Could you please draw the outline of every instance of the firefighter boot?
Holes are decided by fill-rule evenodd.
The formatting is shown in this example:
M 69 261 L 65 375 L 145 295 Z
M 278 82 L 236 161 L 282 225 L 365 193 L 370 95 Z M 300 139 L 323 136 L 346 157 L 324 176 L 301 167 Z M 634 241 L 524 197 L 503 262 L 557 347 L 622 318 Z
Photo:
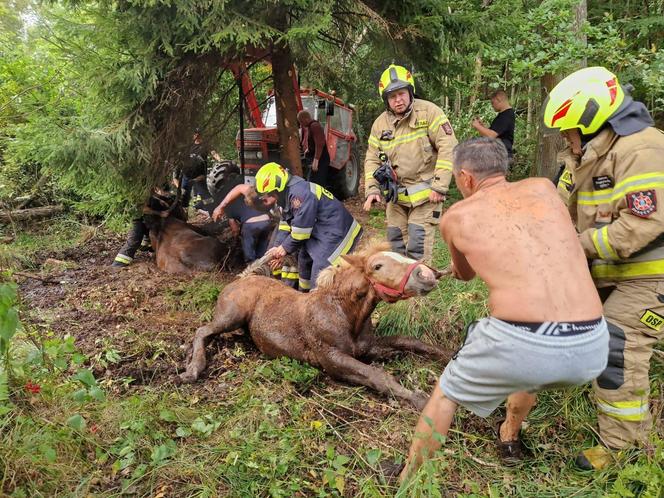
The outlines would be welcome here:
M 130 257 L 123 254 L 118 253 L 115 258 L 111 265 L 112 268 L 123 268 L 127 267 L 132 263 L 133 259 L 133 258 Z
M 408 214 L 409 208 L 400 204 L 388 203 L 386 207 L 387 239 L 390 244 L 392 251 L 407 256 L 405 240 L 408 238 Z
M 601 470 L 613 462 L 613 452 L 606 447 L 599 445 L 582 451 L 577 456 L 575 462 L 577 467 L 583 470 Z

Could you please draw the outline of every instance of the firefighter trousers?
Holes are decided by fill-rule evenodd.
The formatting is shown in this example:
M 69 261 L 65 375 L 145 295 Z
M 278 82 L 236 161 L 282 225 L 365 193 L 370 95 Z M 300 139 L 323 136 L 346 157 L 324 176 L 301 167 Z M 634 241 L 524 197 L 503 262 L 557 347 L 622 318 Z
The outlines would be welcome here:
M 386 208 L 387 238 L 393 251 L 416 260 L 421 260 L 428 264 L 431 263 L 432 252 L 436 228 L 440 220 L 442 203 L 424 202 L 426 203 L 413 207 L 400 204 L 388 203 Z
M 649 409 L 649 372 L 650 360 L 655 343 L 664 337 L 664 281 L 652 280 L 641 280 L 620 283 L 613 287 L 599 289 L 600 295 L 604 298 L 604 314 L 609 326 L 610 338 L 608 367 L 593 383 L 597 406 L 600 436 L 603 443 L 610 448 L 619 449 L 646 441 L 652 426 L 652 416 Z
M 132 226 L 128 235 L 127 240 L 116 256 L 114 262 L 123 265 L 127 265 L 131 263 L 136 252 L 140 247 L 144 237 L 148 235 L 149 231 L 146 226 L 142 217 L 132 220 Z

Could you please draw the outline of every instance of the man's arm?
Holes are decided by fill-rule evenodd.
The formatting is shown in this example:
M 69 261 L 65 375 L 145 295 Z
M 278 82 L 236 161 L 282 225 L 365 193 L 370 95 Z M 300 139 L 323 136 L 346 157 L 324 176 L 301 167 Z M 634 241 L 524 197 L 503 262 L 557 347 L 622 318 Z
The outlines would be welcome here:
M 458 236 L 460 228 L 459 223 L 460 218 L 453 207 L 442 218 L 440 224 L 441 235 L 447 244 L 450 252 L 453 272 L 455 278 L 465 281 L 468 281 L 474 278 L 476 274 L 474 270 L 467 260 L 465 256 L 455 245 L 454 240 Z
M 486 127 L 483 123 L 479 118 L 475 118 L 471 123 L 471 124 L 482 136 L 490 138 L 498 138 L 499 133 L 490 128 Z
M 239 184 L 230 191 L 228 193 L 221 202 L 215 209 L 213 212 L 212 217 L 215 222 L 222 217 L 224 213 L 224 209 L 230 204 L 240 197 L 248 194 L 252 186 L 244 184 Z
M 281 220 L 278 226 L 278 230 L 274 240 L 274 247 L 281 246 L 285 240 L 289 237 L 291 230 L 290 226 L 285 220 Z
M 229 218 L 229 226 L 234 237 L 238 237 L 240 233 L 240 225 L 239 221 L 233 218 Z
M 447 195 L 452 176 L 452 161 L 453 149 L 458 143 L 451 125 L 450 121 L 440 108 L 435 107 L 434 112 L 430 113 L 428 133 L 429 139 L 431 143 L 437 152 L 433 181 L 432 182 L 432 189 L 439 194 Z
M 616 169 L 623 172 L 614 179 L 616 185 L 621 185 L 619 195 L 620 217 L 600 228 L 589 228 L 580 234 L 580 241 L 587 257 L 609 260 L 625 259 L 646 246 L 664 233 L 664 206 L 659 205 L 659 201 L 664 198 L 664 188 L 660 179 L 664 174 L 653 178 L 653 173 L 659 173 L 656 169 L 661 162 L 661 151 L 654 149 L 633 151 L 626 166 L 622 164 Z M 599 205 L 598 210 L 606 209 L 610 211 L 610 205 Z M 650 183 L 644 183 L 644 176 L 652 178 Z M 579 196 L 586 194 L 579 191 Z M 647 169 L 642 166 L 651 167 Z

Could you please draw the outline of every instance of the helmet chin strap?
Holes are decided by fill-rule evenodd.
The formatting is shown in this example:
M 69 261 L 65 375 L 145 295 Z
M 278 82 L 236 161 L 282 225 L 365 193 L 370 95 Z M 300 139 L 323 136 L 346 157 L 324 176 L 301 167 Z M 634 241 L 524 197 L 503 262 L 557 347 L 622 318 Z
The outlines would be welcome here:
M 286 199 L 287 201 L 286 189 L 282 190 L 284 191 L 278 192 L 277 204 L 280 206 L 285 207 Z

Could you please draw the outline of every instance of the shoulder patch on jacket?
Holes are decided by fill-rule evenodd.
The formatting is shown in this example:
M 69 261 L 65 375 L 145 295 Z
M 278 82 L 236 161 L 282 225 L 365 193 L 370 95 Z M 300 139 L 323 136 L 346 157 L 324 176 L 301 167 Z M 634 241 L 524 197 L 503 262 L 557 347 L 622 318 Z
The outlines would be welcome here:
M 296 210 L 300 208 L 302 204 L 302 200 L 298 197 L 293 197 L 291 200 L 291 208 L 294 210 Z
M 644 218 L 648 217 L 657 210 L 657 206 L 656 193 L 654 189 L 649 190 L 631 192 L 626 195 L 627 203 L 629 208 L 634 215 Z
M 453 135 L 453 130 L 451 125 L 449 121 L 445 121 L 445 122 L 441 124 L 441 126 L 446 134 L 447 135 Z

